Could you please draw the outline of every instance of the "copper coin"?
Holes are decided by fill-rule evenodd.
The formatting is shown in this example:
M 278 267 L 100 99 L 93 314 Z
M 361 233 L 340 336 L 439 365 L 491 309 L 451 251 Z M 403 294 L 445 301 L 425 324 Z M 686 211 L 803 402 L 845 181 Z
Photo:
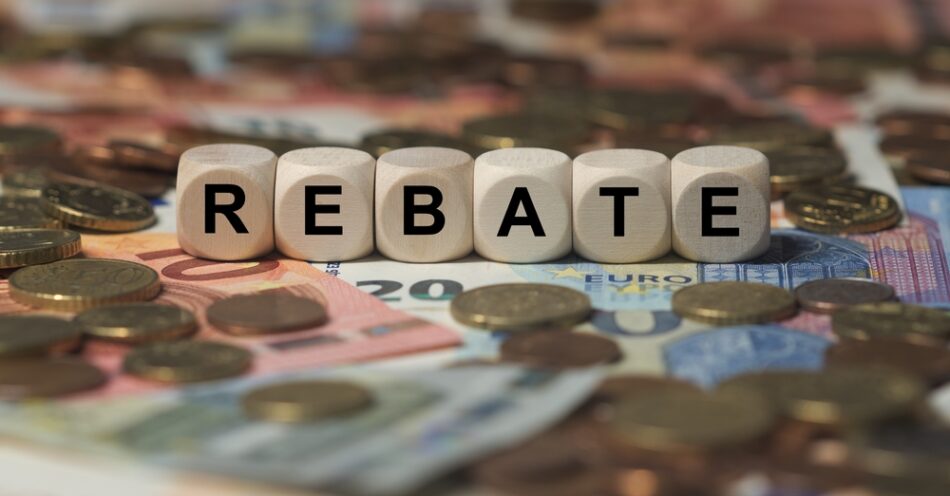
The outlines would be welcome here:
M 950 351 L 942 347 L 924 345 L 894 340 L 860 340 L 846 339 L 827 349 L 825 356 L 827 365 L 855 365 L 892 367 L 917 376 L 930 384 L 939 384 L 950 380 Z
M 622 375 L 608 378 L 602 382 L 593 394 L 595 400 L 611 403 L 615 403 L 623 399 L 650 395 L 659 391 L 676 390 L 700 392 L 700 388 L 694 384 L 670 377 L 641 375 Z
M 505 494 L 515 494 L 525 496 L 565 496 L 588 495 L 593 496 L 609 493 L 611 478 L 609 472 L 595 465 L 593 460 L 582 451 L 575 440 L 568 434 L 563 432 L 555 432 L 540 436 L 504 453 L 492 457 L 476 465 L 474 472 L 476 480 L 483 485 L 498 489 Z
M 943 154 L 943 149 L 941 152 L 932 154 L 921 153 L 908 157 L 904 165 L 905 169 L 913 176 L 918 179 L 929 182 L 947 185 L 950 185 L 950 162 Z
M 592 366 L 614 362 L 622 358 L 622 351 L 614 341 L 597 335 L 559 331 L 546 333 L 542 331 L 515 335 L 507 339 L 501 346 L 501 357 L 502 361 L 521 363 L 539 367 L 556 369 Z
M 328 321 L 326 311 L 321 303 L 310 299 L 279 292 L 266 292 L 254 294 L 232 296 L 213 303 L 207 310 L 208 321 L 217 328 L 225 332 L 236 335 L 250 335 L 289 332 L 317 327 Z
M 107 382 L 107 376 L 99 369 L 84 362 L 73 360 L 56 360 L 50 361 L 31 360 L 27 361 L 12 361 L 0 363 L 0 399 L 15 400 L 33 398 L 47 398 L 63 396 L 96 388 Z
M 886 284 L 866 279 L 854 278 L 838 278 L 834 279 L 822 279 L 810 281 L 800 285 L 795 289 L 794 293 L 802 309 L 813 312 L 829 314 L 849 306 L 865 303 L 873 303 L 894 300 L 896 296 L 893 287 Z
M 113 140 L 108 143 L 108 148 L 113 152 L 115 160 L 120 166 L 134 168 L 146 169 L 173 174 L 177 172 L 179 155 L 169 150 L 165 150 L 130 141 Z

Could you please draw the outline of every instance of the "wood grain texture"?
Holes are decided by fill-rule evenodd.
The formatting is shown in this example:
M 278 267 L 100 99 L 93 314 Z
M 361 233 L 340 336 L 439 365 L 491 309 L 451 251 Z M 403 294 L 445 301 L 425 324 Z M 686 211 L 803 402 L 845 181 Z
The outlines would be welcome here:
M 474 196 L 474 229 L 475 249 L 482 257 L 500 262 L 521 263 L 543 262 L 568 255 L 572 248 L 571 195 L 571 159 L 562 152 L 541 148 L 509 148 L 490 151 L 478 156 L 475 167 Z M 499 234 L 517 189 L 527 192 L 539 220 L 544 235 L 537 235 L 533 225 L 513 225 L 505 237 Z M 515 202 L 517 217 L 529 217 L 524 201 Z
M 671 186 L 673 236 L 672 245 L 677 254 L 689 260 L 714 263 L 730 263 L 752 259 L 767 252 L 770 242 L 769 167 L 767 158 L 760 152 L 749 148 L 730 146 L 704 146 L 683 151 L 672 159 Z M 727 212 L 709 216 L 709 226 L 721 234 L 723 229 L 738 229 L 738 236 L 704 235 L 702 207 L 703 201 L 703 188 L 735 188 L 736 196 L 722 195 L 712 196 L 708 202 L 714 207 L 734 207 L 735 216 Z
M 250 259 L 270 253 L 274 249 L 273 215 L 276 157 L 273 152 L 262 147 L 240 144 L 214 144 L 192 148 L 183 153 L 180 159 L 177 180 L 177 209 L 178 240 L 182 249 L 193 256 L 215 260 L 228 261 Z M 239 233 L 221 213 L 214 216 L 214 233 L 205 233 L 205 191 L 208 184 L 238 185 L 245 193 L 245 201 L 242 207 L 235 212 L 247 229 L 247 233 Z M 225 193 L 216 194 L 218 204 L 228 204 L 234 201 L 234 195 Z
M 278 159 L 275 192 L 274 228 L 276 247 L 283 255 L 303 260 L 324 262 L 350 260 L 369 255 L 374 249 L 373 216 L 375 168 L 376 162 L 370 154 L 360 150 L 337 147 L 317 147 L 294 150 L 284 154 Z M 312 205 L 322 206 L 316 209 Z
M 670 161 L 666 156 L 652 151 L 636 149 L 610 149 L 589 152 L 576 157 L 573 166 L 573 243 L 575 252 L 586 259 L 604 263 L 634 263 L 653 259 L 666 255 L 671 247 Z M 618 204 L 622 209 L 622 218 L 615 215 Z
M 470 254 L 473 248 L 472 221 L 472 199 L 473 159 L 469 154 L 456 149 L 437 147 L 414 147 L 390 151 L 379 157 L 376 170 L 376 183 L 375 228 L 377 249 L 382 255 L 395 260 L 411 262 L 437 262 L 457 259 Z M 405 219 L 407 187 L 435 187 L 443 195 L 438 210 L 444 217 L 444 225 L 439 232 L 428 234 L 407 234 Z M 434 225 L 436 215 L 417 211 L 412 217 L 414 226 L 423 227 Z M 426 194 L 411 196 L 415 205 L 425 206 L 433 202 L 435 198 Z

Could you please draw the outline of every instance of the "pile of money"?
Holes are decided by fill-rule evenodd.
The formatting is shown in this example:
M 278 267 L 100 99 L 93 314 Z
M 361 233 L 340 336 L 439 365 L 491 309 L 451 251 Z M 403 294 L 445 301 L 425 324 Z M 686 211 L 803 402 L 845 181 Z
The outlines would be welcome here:
M 4 471 L 0 494 L 235 494 L 613 496 L 946 496 L 950 490 L 950 163 L 941 151 L 950 134 L 950 36 L 945 2 L 810 0 L 661 2 L 573 0 L 385 2 L 191 2 L 0 2 L 0 413 Z M 377 157 L 399 147 L 442 146 L 477 154 L 504 147 L 545 147 L 575 155 L 603 148 L 646 148 L 671 156 L 697 145 L 728 144 L 758 148 L 770 161 L 772 239 L 768 253 L 741 264 L 692 263 L 672 255 L 644 264 L 598 264 L 575 256 L 538 264 L 501 264 L 473 257 L 439 264 L 404 264 L 373 255 L 353 262 L 309 263 L 277 256 L 230 263 L 191 258 L 177 245 L 174 184 L 180 155 L 192 146 L 244 142 L 282 153 L 309 146 L 351 146 Z

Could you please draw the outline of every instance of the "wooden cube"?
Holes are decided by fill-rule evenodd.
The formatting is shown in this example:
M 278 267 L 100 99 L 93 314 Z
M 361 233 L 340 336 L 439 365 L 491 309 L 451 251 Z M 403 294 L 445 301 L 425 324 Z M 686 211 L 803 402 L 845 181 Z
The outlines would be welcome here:
M 472 191 L 473 159 L 469 154 L 456 149 L 437 147 L 415 147 L 393 150 L 379 157 L 376 170 L 376 184 L 375 227 L 377 250 L 390 259 L 411 262 L 437 262 L 457 259 L 470 254 L 473 248 L 472 227 Z
M 241 260 L 264 256 L 274 249 L 273 213 L 276 158 L 273 152 L 262 147 L 240 144 L 214 144 L 192 148 L 183 153 L 180 159 L 177 180 L 177 219 L 179 244 L 184 251 L 196 257 L 225 261 Z
M 577 157 L 573 164 L 573 246 L 576 254 L 593 261 L 607 263 L 632 263 L 658 258 L 668 253 L 671 246 L 670 161 L 666 156 L 652 151 L 636 149 L 611 149 L 588 152 Z
M 338 147 L 315 147 L 295 150 L 284 154 L 278 159 L 275 191 L 274 230 L 277 249 L 286 256 L 304 260 L 324 262 L 350 260 L 368 255 L 374 250 L 373 234 L 375 159 L 365 151 Z
M 770 206 L 769 167 L 767 158 L 760 152 L 749 148 L 732 146 L 704 146 L 683 151 L 673 158 L 671 173 L 673 248 L 679 255 L 693 261 L 717 263 L 729 263 L 749 260 L 765 253 L 770 245 Z
M 476 162 L 474 187 L 475 207 L 474 227 L 475 237 L 475 249 L 481 257 L 502 262 L 525 263 L 540 262 L 559 258 L 568 254 L 572 249 L 571 220 L 571 159 L 562 152 L 541 148 L 509 148 L 490 151 L 479 156 Z

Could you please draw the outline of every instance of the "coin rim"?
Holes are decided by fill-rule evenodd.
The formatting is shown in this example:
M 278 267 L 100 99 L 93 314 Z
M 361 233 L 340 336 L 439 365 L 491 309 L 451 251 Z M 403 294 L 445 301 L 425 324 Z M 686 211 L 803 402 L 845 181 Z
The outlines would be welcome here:
M 22 268 L 13 273 L 8 279 L 10 296 L 15 302 L 32 307 L 71 312 L 75 312 L 115 303 L 148 301 L 154 298 L 161 292 L 162 287 L 159 275 L 154 269 L 143 264 L 117 259 L 91 259 L 74 259 L 60 260 L 51 263 L 66 263 L 90 261 L 103 261 L 129 264 L 148 269 L 154 276 L 154 280 L 145 286 L 123 294 L 100 298 L 92 298 L 81 295 L 65 295 L 53 293 L 43 293 L 31 291 L 17 287 L 16 280 L 20 277 L 24 277 L 21 272 L 48 264 L 34 265 Z

